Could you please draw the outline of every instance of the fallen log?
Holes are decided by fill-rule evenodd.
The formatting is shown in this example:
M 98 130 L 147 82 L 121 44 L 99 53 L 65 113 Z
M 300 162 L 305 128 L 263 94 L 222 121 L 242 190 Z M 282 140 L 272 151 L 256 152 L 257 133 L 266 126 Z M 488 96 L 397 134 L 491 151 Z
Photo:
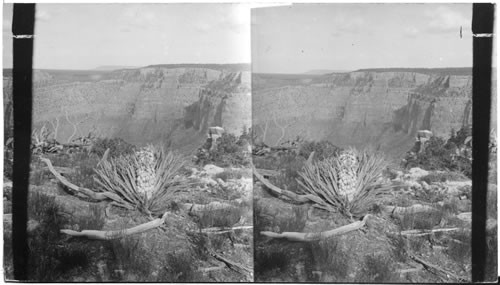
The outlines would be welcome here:
M 254 271 L 236 262 L 230 260 L 212 251 L 209 251 L 209 254 L 216 259 L 225 263 L 228 267 L 229 268 L 243 275 L 250 276 L 251 276 L 253 272 Z
M 227 266 L 225 264 L 221 264 L 223 265 L 213 267 L 199 268 L 198 271 L 201 272 L 205 273 L 208 272 L 222 270 Z
M 201 230 L 202 233 L 213 234 L 221 234 L 238 230 L 253 229 L 253 226 L 238 226 L 236 227 L 227 228 L 219 227 L 206 228 Z
M 400 274 L 404 274 L 408 273 L 421 271 L 424 268 L 423 265 L 419 264 L 419 266 L 414 268 L 400 269 L 396 270 L 396 272 Z
M 436 232 L 447 232 L 452 231 L 465 230 L 462 228 L 454 227 L 456 228 L 443 228 L 428 230 L 418 230 L 420 229 L 401 231 L 400 233 L 390 232 L 393 234 L 399 234 L 407 236 L 422 236 L 429 235 Z
M 279 171 L 266 169 L 257 169 L 262 176 L 265 177 L 270 177 L 277 176 L 281 173 Z
M 428 270 L 435 274 L 439 275 L 444 276 L 447 278 L 451 278 L 455 279 L 455 281 L 459 282 L 463 282 L 467 281 L 466 278 L 461 277 L 456 275 L 455 274 L 436 265 L 430 263 L 414 255 L 410 254 L 409 253 L 409 257 L 417 262 L 421 264 Z
M 59 167 L 55 166 L 53 167 L 56 172 L 60 174 L 72 174 L 76 172 L 72 169 L 67 167 Z M 43 170 L 51 170 L 47 167 L 44 167 Z
M 179 207 L 184 210 L 190 212 L 200 212 L 207 211 L 220 210 L 237 207 L 237 205 L 235 205 L 228 203 L 216 201 L 214 201 L 207 204 L 182 203 L 179 204 Z
M 112 200 L 116 202 L 115 206 L 116 205 L 130 210 L 134 209 L 121 198 L 121 197 L 114 193 L 108 192 L 96 192 L 92 190 L 82 187 L 80 187 L 70 182 L 55 169 L 52 164 L 50 160 L 46 158 L 40 157 L 40 160 L 44 162 L 47 166 L 50 171 L 63 185 L 72 190 L 78 193 L 84 194 L 85 196 L 94 200 L 100 201 L 107 200 Z
M 278 151 L 285 151 L 296 150 L 299 149 L 295 146 L 288 146 L 290 147 L 284 146 L 274 146 L 270 147 L 271 150 Z
M 105 231 L 95 230 L 86 230 L 80 231 L 82 232 L 66 229 L 59 230 L 60 232 L 71 236 L 80 237 L 84 237 L 89 239 L 102 240 L 110 240 L 122 238 L 131 235 L 140 233 L 156 228 L 160 226 L 164 223 L 168 213 L 167 211 L 162 217 L 146 223 L 128 229 L 118 230 Z
M 259 234 L 272 238 L 283 238 L 291 241 L 308 242 L 316 241 L 329 238 L 336 236 L 342 235 L 362 228 L 366 223 L 366 221 L 372 216 L 368 213 L 361 221 L 357 221 L 353 223 L 334 229 L 326 231 L 320 232 L 309 233 L 295 232 L 288 232 L 278 233 L 267 231 L 263 231 Z
M 438 211 L 437 209 L 431 206 L 419 204 L 415 204 L 409 207 L 389 206 L 382 206 L 382 211 L 386 214 L 390 216 L 397 217 L 401 218 L 407 215 L 413 215 L 419 213 L 434 212 Z
M 260 181 L 269 189 L 279 195 L 282 195 L 287 197 L 294 201 L 301 203 L 313 202 L 318 204 L 319 207 L 325 209 L 324 202 L 319 197 L 309 194 L 300 195 L 290 191 L 282 189 L 274 185 L 268 180 L 263 177 L 257 170 L 253 165 L 253 175 Z

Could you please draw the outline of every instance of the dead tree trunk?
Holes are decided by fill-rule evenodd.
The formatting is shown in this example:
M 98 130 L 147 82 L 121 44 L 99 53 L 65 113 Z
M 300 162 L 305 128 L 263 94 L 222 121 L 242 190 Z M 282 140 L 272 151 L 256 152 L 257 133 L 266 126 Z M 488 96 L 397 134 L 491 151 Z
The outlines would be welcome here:
M 334 229 L 326 231 L 314 233 L 289 232 L 277 233 L 268 231 L 264 231 L 259 234 L 272 238 L 283 238 L 291 241 L 308 242 L 316 241 L 333 237 L 341 235 L 357 230 L 361 228 L 365 225 L 367 220 L 372 216 L 367 214 L 361 221 L 357 221 L 353 223 Z

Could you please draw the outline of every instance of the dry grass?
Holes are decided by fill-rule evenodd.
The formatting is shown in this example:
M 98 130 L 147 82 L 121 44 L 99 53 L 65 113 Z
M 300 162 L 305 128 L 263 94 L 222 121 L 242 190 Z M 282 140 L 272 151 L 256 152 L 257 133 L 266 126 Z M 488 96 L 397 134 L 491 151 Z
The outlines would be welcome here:
M 349 253 L 343 250 L 335 239 L 329 239 L 314 243 L 312 245 L 313 258 L 317 268 L 321 271 L 323 275 L 331 276 L 332 280 L 317 280 L 320 281 L 332 281 L 339 282 L 346 281 L 348 274 L 350 270 L 349 265 Z
M 379 256 L 370 255 L 365 256 L 364 265 L 356 279 L 362 282 L 374 282 L 379 283 L 384 282 L 392 282 L 397 281 L 397 277 L 394 273 L 393 266 L 393 262 L 390 258 L 383 256 Z

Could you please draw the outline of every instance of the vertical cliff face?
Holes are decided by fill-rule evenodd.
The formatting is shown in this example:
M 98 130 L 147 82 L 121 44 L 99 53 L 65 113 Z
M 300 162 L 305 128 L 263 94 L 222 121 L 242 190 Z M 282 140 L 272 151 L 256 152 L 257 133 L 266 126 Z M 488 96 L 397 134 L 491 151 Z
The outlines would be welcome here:
M 327 139 L 340 146 L 354 145 L 359 146 L 371 145 L 399 156 L 409 149 L 413 143 L 416 132 L 421 129 L 431 130 L 435 135 L 447 137 L 453 127 L 457 131 L 462 125 L 471 124 L 472 77 L 468 75 L 453 75 L 412 72 L 406 71 L 360 71 L 312 78 L 311 83 L 282 86 L 266 87 L 266 78 L 260 78 L 260 86 L 254 89 L 253 98 L 254 111 L 253 116 L 254 129 L 258 132 L 260 138 L 270 145 L 277 144 L 286 139 L 294 138 L 298 135 L 314 140 Z
M 156 66 L 137 69 L 110 72 L 36 71 L 40 75 L 35 80 L 34 95 L 33 124 L 36 129 L 43 125 L 56 132 L 58 141 L 65 142 L 69 139 L 85 135 L 92 131 L 100 136 L 119 137 L 137 145 L 167 140 L 184 147 L 195 147 L 204 139 L 206 128 L 215 125 L 219 125 L 234 133 L 241 132 L 243 126 L 250 126 L 251 111 L 250 106 L 241 107 L 237 114 L 228 109 L 231 104 L 240 106 L 245 104 L 250 88 L 250 77 L 248 71 L 229 70 L 218 67 L 191 66 L 185 67 Z M 4 84 L 4 98 L 9 96 L 11 90 Z M 4 81 L 10 82 L 10 77 L 4 77 Z M 226 117 L 231 114 L 231 123 Z M 4 104 L 4 109 L 9 107 Z

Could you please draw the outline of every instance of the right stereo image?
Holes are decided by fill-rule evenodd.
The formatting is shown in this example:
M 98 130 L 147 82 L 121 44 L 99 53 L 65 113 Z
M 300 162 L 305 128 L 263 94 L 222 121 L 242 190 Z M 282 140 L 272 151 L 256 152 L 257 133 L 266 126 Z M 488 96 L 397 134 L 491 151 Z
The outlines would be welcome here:
M 472 4 L 296 4 L 292 5 L 252 9 L 251 21 L 252 57 L 252 112 L 254 192 L 254 277 L 256 282 L 307 282 L 404 283 L 471 282 L 473 249 L 472 242 L 472 99 L 473 65 Z M 492 96 L 488 185 L 486 211 L 486 231 L 487 251 L 484 272 L 486 280 L 497 280 L 497 243 L 496 96 Z M 496 72 L 493 73 L 492 94 L 496 94 Z

